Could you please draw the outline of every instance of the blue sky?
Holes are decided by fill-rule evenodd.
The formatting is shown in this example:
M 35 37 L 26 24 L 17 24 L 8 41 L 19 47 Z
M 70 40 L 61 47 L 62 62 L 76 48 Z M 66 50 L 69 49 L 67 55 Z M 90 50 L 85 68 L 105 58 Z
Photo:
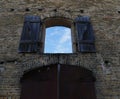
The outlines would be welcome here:
M 47 53 L 72 53 L 72 49 L 71 36 L 71 29 L 66 27 L 58 26 L 53 26 L 55 27 L 51 27 L 46 29 L 45 44 L 45 48 L 44 52 Z

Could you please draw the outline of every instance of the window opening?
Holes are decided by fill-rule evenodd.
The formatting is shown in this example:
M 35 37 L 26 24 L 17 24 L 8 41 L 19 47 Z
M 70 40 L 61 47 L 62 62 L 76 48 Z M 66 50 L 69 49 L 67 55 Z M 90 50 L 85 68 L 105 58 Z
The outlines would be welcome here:
M 61 26 L 56 26 L 47 28 L 46 29 L 45 42 L 44 53 L 72 53 L 72 46 L 71 33 L 71 29 L 67 27 Z

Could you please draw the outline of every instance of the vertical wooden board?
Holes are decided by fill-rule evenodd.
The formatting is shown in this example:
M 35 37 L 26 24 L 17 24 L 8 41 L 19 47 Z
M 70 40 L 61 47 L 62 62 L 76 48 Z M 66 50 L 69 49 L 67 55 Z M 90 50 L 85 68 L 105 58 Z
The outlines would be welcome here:
M 32 73 L 30 74 L 30 78 L 28 74 L 28 78 L 24 79 L 22 83 L 22 88 L 21 99 L 57 99 L 57 69 L 54 65 L 53 67 L 51 66 L 52 67 L 46 66 L 48 67 L 40 68 Z
M 74 66 L 63 66 L 65 65 L 61 66 L 60 77 L 60 99 L 96 99 L 94 84 L 94 83 L 92 78 L 94 77 L 90 77 L 93 75 L 89 75 L 90 73 L 90 71 L 85 70 L 82 68 Z
M 3 97 L 0 97 L 0 99 L 3 99 Z

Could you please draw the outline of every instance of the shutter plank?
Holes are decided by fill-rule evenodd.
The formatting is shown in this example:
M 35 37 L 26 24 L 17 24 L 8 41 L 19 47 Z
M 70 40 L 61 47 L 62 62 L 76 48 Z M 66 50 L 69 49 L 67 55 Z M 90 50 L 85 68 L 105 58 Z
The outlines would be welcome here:
M 75 20 L 77 32 L 78 40 L 78 50 L 81 52 L 95 52 L 96 51 L 95 46 L 95 38 L 93 28 L 90 22 L 90 18 L 87 16 L 81 16 L 83 17 L 79 16 L 81 17 L 77 17 Z
M 37 52 L 38 50 L 39 45 L 40 41 L 40 38 L 41 34 L 40 36 L 41 30 L 41 22 L 40 17 L 36 16 L 26 16 L 24 22 L 23 30 L 22 33 L 20 42 L 19 47 L 19 52 Z

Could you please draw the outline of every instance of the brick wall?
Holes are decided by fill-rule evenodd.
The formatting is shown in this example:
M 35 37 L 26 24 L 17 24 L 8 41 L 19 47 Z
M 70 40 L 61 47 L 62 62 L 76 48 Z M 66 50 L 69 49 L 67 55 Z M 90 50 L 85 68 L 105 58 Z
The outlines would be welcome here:
M 1 0 L 0 3 L 0 99 L 19 99 L 21 88 L 20 82 L 19 81 L 21 76 L 23 75 L 24 71 L 35 68 L 41 66 L 59 62 L 59 63 L 64 64 L 68 64 L 81 66 L 93 71 L 93 72 L 96 77 L 96 89 L 97 99 L 119 99 L 120 97 L 120 39 L 119 41 L 120 35 L 120 4 L 119 0 L 63 0 L 14 0 L 16 1 L 10 0 Z M 68 55 L 63 54 L 59 55 L 58 54 L 54 55 L 53 54 L 45 55 L 31 54 L 33 55 L 25 54 L 18 54 L 17 49 L 18 49 L 19 41 L 22 29 L 23 24 L 23 20 L 25 15 L 36 15 L 41 16 L 42 19 L 52 17 L 59 17 L 57 16 L 69 18 L 73 20 L 79 15 L 86 15 L 91 17 L 91 20 L 94 28 L 96 40 L 95 44 L 96 44 L 97 53 L 91 53 L 93 54 L 88 53 L 84 54 L 80 53 L 76 53 Z

